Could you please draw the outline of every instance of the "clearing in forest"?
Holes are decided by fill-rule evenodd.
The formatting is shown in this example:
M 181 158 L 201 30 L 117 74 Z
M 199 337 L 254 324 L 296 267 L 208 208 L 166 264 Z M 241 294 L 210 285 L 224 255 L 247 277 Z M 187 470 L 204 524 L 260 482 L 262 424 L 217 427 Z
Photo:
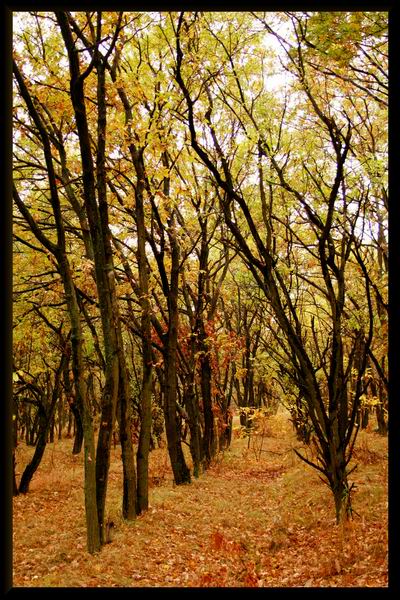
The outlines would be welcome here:
M 32 482 L 30 493 L 14 498 L 13 535 L 14 586 L 21 587 L 346 587 L 387 587 L 387 439 L 370 430 L 359 432 L 353 460 L 359 464 L 352 478 L 356 485 L 353 498 L 354 518 L 344 527 L 336 526 L 332 494 L 314 471 L 295 456 L 292 447 L 301 448 L 285 415 L 279 414 L 268 419 L 268 427 L 261 446 L 259 437 L 249 441 L 234 436 L 231 448 L 204 474 L 189 485 L 173 486 L 166 448 L 151 452 L 150 510 L 129 524 L 121 518 L 121 468 L 119 447 L 113 450 L 107 505 L 108 516 L 115 524 L 114 540 L 95 556 L 86 553 L 83 501 L 82 457 L 71 455 L 71 440 L 62 440 L 48 446 L 42 463 Z M 17 470 L 21 471 L 32 449 L 20 444 L 17 450 Z

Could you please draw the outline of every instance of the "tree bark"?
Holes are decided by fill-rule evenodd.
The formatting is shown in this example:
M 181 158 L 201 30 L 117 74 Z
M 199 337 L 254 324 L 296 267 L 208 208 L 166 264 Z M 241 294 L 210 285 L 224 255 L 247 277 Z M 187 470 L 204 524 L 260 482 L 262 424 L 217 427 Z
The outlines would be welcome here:
M 183 386 L 184 404 L 187 409 L 190 434 L 190 449 L 193 462 L 193 474 L 195 478 L 198 478 L 202 471 L 204 456 L 204 448 L 202 438 L 200 422 L 200 412 L 196 395 L 195 388 L 194 374 L 190 374 L 183 382 Z
M 40 401 L 38 401 L 39 427 L 38 436 L 35 450 L 32 459 L 26 467 L 22 475 L 18 489 L 19 493 L 26 494 L 29 490 L 29 486 L 33 476 L 40 464 L 47 444 L 48 434 L 50 429 L 61 387 L 61 376 L 66 360 L 66 356 L 64 352 L 55 374 L 55 379 L 52 392 L 51 397 L 44 400 L 45 394 L 44 392 Z
M 101 38 L 101 13 L 98 13 L 96 41 L 93 50 L 89 67 L 81 74 L 78 55 L 66 12 L 55 12 L 68 54 L 70 70 L 70 89 L 79 140 L 83 179 L 84 200 L 94 255 L 95 275 L 103 333 L 105 366 L 105 385 L 102 396 L 101 415 L 96 456 L 96 490 L 98 519 L 101 543 L 105 543 L 104 519 L 112 436 L 119 393 L 120 417 L 120 425 L 123 429 L 121 439 L 124 446 L 122 454 L 124 478 L 123 512 L 127 510 L 127 504 L 132 505 L 133 500 L 127 501 L 127 495 L 132 495 L 131 485 L 136 478 L 130 454 L 130 434 L 126 432 L 127 422 L 126 404 L 127 400 L 127 388 L 119 389 L 120 382 L 124 382 L 126 377 L 119 312 L 116 298 L 115 279 L 108 215 L 106 172 L 105 161 L 107 115 L 106 108 L 105 79 L 106 61 L 102 59 L 99 49 Z M 97 74 L 97 149 L 95 166 L 92 152 L 84 91 L 84 81 L 94 67 Z
M 193 100 L 182 76 L 183 54 L 180 35 L 184 24 L 184 13 L 180 13 L 177 26 L 175 78 L 181 90 L 187 106 L 187 117 L 191 146 L 213 176 L 226 223 L 234 237 L 237 248 L 269 302 L 293 358 L 293 363 L 296 373 L 296 384 L 304 395 L 320 451 L 326 460 L 323 468 L 306 460 L 311 465 L 324 473 L 328 480 L 337 504 L 337 515 L 341 517 L 343 513 L 344 493 L 350 495 L 347 482 L 346 465 L 350 459 L 354 441 L 354 421 L 361 390 L 361 380 L 365 367 L 365 354 L 358 378 L 356 394 L 350 412 L 343 367 L 342 318 L 345 295 L 344 272 L 351 248 L 351 237 L 344 238 L 342 244 L 335 245 L 332 229 L 334 222 L 335 204 L 344 181 L 344 166 L 349 151 L 352 130 L 350 122 L 346 132 L 342 132 L 332 118 L 323 112 L 315 98 L 307 81 L 300 46 L 294 64 L 298 71 L 299 80 L 316 116 L 330 141 L 335 158 L 335 174 L 329 190 L 329 196 L 323 197 L 328 207 L 323 220 L 303 195 L 285 179 L 285 167 L 281 167 L 257 125 L 243 95 L 241 99 L 243 106 L 251 120 L 259 137 L 258 147 L 260 156 L 264 156 L 269 161 L 282 189 L 294 197 L 305 212 L 316 235 L 319 260 L 324 286 L 324 293 L 329 302 L 331 322 L 330 333 L 331 337 L 330 360 L 326 373 L 328 392 L 325 399 L 315 375 L 316 371 L 304 343 L 305 332 L 284 278 L 277 265 L 278 258 L 272 240 L 268 210 L 262 211 L 267 236 L 263 239 L 252 215 L 251 208 L 235 183 L 227 159 L 217 138 L 209 116 L 207 120 L 214 149 L 214 155 L 198 142 Z M 248 228 L 247 237 L 242 231 L 232 213 L 233 204 L 239 208 Z M 366 287 L 370 321 L 365 346 L 368 353 L 372 335 L 372 316 L 368 281 Z M 266 204 L 263 192 L 262 173 L 260 168 L 260 201 L 266 209 Z M 212 115 L 212 101 L 209 97 L 209 115 Z M 233 57 L 229 55 L 230 61 L 233 67 Z
M 37 239 L 56 259 L 63 284 L 71 329 L 72 364 L 76 393 L 76 402 L 81 414 L 85 441 L 85 508 L 87 531 L 87 544 L 89 552 L 93 553 L 100 549 L 100 540 L 97 520 L 94 437 L 92 418 L 87 404 L 82 353 L 82 338 L 78 302 L 66 251 L 65 232 L 58 193 L 49 137 L 46 128 L 36 110 L 31 97 L 16 63 L 14 61 L 13 68 L 20 92 L 27 106 L 29 112 L 36 126 L 42 141 L 50 190 L 50 199 L 55 221 L 57 233 L 57 245 L 50 241 L 36 223 L 24 203 L 21 199 L 15 186 L 13 188 L 13 195 L 15 203 Z M 68 27 L 68 22 L 65 14 L 61 13 L 64 26 Z
M 129 385 L 125 363 L 123 361 L 123 367 L 120 372 L 120 390 L 117 411 L 122 458 L 123 470 L 123 490 L 122 509 L 123 519 L 132 520 L 137 516 L 137 480 L 133 445 L 131 429 L 131 423 L 130 412 L 128 403 L 129 399 Z
M 178 291 L 179 269 L 179 247 L 175 236 L 173 219 L 171 219 L 169 233 L 171 248 L 171 278 L 169 288 L 169 293 L 167 298 L 168 304 L 168 329 L 165 337 L 164 354 L 164 384 L 165 390 L 164 399 L 165 403 L 164 408 L 167 441 L 169 454 L 175 482 L 177 485 L 191 482 L 190 471 L 186 464 L 181 443 L 181 436 L 177 418 L 177 351 L 178 329 Z
M 135 216 L 137 228 L 137 255 L 139 275 L 139 287 L 141 311 L 142 365 L 142 379 L 140 405 L 140 428 L 137 455 L 137 509 L 139 514 L 148 509 L 148 475 L 152 417 L 151 406 L 152 397 L 153 357 L 151 338 L 151 309 L 149 297 L 149 277 L 146 250 L 146 232 L 143 197 L 144 187 L 144 168 L 141 154 L 132 151 L 132 156 L 134 160 L 138 180 L 135 193 L 136 203 Z

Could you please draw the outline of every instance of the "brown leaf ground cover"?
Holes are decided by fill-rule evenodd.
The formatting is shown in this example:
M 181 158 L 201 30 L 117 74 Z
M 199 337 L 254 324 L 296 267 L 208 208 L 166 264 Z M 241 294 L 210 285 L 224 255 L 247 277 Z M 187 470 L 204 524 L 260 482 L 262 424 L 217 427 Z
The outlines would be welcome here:
M 116 524 L 114 541 L 105 546 L 100 554 L 91 557 L 85 550 L 85 533 L 83 503 L 82 458 L 71 455 L 72 440 L 63 440 L 48 446 L 42 463 L 32 482 L 30 493 L 14 498 L 13 519 L 13 563 L 15 587 L 337 587 L 386 587 L 388 583 L 387 570 L 387 440 L 370 430 L 359 433 L 355 456 L 358 467 L 351 478 L 356 484 L 352 504 L 358 515 L 344 527 L 336 527 L 331 493 L 314 471 L 295 456 L 291 447 L 300 448 L 285 415 L 269 418 L 267 431 L 262 443 L 256 438 L 250 442 L 235 437 L 230 450 L 224 453 L 206 473 L 189 485 L 174 487 L 165 448 L 151 452 L 151 487 L 149 511 L 130 523 L 123 521 L 121 514 L 121 467 L 119 449 L 113 450 L 107 508 L 109 516 Z M 18 448 L 18 471 L 22 470 L 32 450 L 21 443 Z

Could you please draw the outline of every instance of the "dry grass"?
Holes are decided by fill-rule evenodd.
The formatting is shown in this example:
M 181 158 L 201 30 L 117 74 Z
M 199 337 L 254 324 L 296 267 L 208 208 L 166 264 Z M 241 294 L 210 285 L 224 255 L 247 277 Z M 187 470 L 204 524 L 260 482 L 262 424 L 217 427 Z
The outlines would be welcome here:
M 150 477 L 151 481 L 150 510 L 132 523 L 125 522 L 121 516 L 121 467 L 119 449 L 113 450 L 107 505 L 108 514 L 116 524 L 115 540 L 98 555 L 90 556 L 85 550 L 85 536 L 82 481 L 82 458 L 71 455 L 72 440 L 64 440 L 48 447 L 41 465 L 32 482 L 30 494 L 14 498 L 14 586 L 33 587 L 250 587 L 387 587 L 387 440 L 370 431 L 360 433 L 355 455 L 359 465 L 352 479 L 356 484 L 353 503 L 358 515 L 345 527 L 335 526 L 333 503 L 330 492 L 314 471 L 295 456 L 290 448 L 299 446 L 286 419 L 279 415 L 270 419 L 269 435 L 263 440 L 261 456 L 257 461 L 257 444 L 247 447 L 247 441 L 235 438 L 230 449 L 206 473 L 189 485 L 176 487 L 173 483 L 166 450 L 160 448 L 151 453 Z M 21 471 L 32 450 L 21 443 L 18 449 L 18 466 Z

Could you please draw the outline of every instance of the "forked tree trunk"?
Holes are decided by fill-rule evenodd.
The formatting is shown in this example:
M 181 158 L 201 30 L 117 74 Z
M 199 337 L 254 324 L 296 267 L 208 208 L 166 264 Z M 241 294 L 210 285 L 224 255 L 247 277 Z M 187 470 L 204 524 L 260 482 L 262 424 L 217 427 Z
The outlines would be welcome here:
M 95 461 L 94 436 L 92 418 L 87 404 L 82 353 L 82 336 L 79 311 L 75 288 L 67 256 L 64 225 L 58 193 L 52 155 L 51 146 L 48 133 L 34 105 L 27 87 L 15 62 L 13 68 L 21 94 L 40 135 L 42 141 L 50 190 L 50 200 L 54 216 L 57 232 L 57 245 L 48 239 L 36 223 L 14 186 L 13 191 L 13 197 L 21 213 L 39 242 L 56 258 L 64 288 L 66 302 L 71 325 L 71 336 L 72 362 L 76 392 L 76 403 L 81 414 L 85 443 L 85 500 L 88 550 L 93 553 L 100 549 L 100 541 L 97 517 L 96 496 Z M 58 12 L 56 16 L 64 35 L 67 31 L 69 49 L 73 56 L 73 42 L 66 13 Z M 74 56 L 75 62 L 78 57 Z
M 31 460 L 23 472 L 18 489 L 19 493 L 27 494 L 33 476 L 40 464 L 47 444 L 49 430 L 53 421 L 56 405 L 60 392 L 61 375 L 66 361 L 66 355 L 62 354 L 60 363 L 56 371 L 54 385 L 51 394 L 51 398 L 46 399 L 47 408 L 44 403 L 44 393 L 42 399 L 42 403 L 38 405 L 39 425 L 37 441 L 35 450 Z M 51 387 L 47 385 L 47 392 L 49 393 Z
M 181 436 L 177 416 L 176 403 L 177 389 L 176 355 L 173 349 L 175 344 L 167 345 L 164 362 L 165 373 L 164 378 L 164 386 L 165 390 L 164 397 L 165 400 L 164 409 L 167 443 L 169 455 L 175 483 L 177 485 L 191 482 L 190 471 L 186 464 L 181 443 Z

